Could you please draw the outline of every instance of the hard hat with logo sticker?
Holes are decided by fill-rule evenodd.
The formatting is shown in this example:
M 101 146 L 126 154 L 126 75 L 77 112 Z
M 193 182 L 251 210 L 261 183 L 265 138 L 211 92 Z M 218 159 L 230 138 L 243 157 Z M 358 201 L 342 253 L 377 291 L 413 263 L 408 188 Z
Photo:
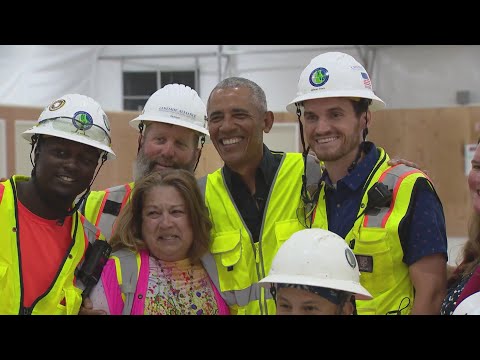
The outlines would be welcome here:
M 467 297 L 457 306 L 452 314 L 455 315 L 480 315 L 480 292 L 477 292 Z
M 58 137 L 92 146 L 106 152 L 108 159 L 115 159 L 116 156 L 111 147 L 110 124 L 107 116 L 98 103 L 88 96 L 77 94 L 66 94 L 55 101 L 45 108 L 41 114 L 36 125 L 22 133 L 22 137 L 30 142 L 35 134 L 42 135 L 48 135 Z
M 329 231 L 317 228 L 299 230 L 282 244 L 274 258 L 268 276 L 258 282 L 263 286 L 268 286 L 272 283 L 296 284 L 322 287 L 354 293 L 357 299 L 365 300 L 372 298 L 371 294 L 359 283 L 360 274 L 355 256 L 342 237 Z
M 296 97 L 287 105 L 287 111 L 296 114 L 296 104 L 310 99 L 336 97 L 344 97 L 365 98 L 373 100 L 369 108 L 372 112 L 378 110 L 385 108 L 385 103 L 377 96 L 373 93 L 371 79 L 363 66 L 351 56 L 347 54 L 339 52 L 328 52 L 314 57 L 309 64 L 302 72 L 299 80 Z
M 137 128 L 141 121 L 161 122 L 180 126 L 194 130 L 208 136 L 206 106 L 198 95 L 196 91 L 185 85 L 181 84 L 168 84 L 163 87 L 152 94 L 146 103 L 141 115 L 130 121 L 132 127 Z

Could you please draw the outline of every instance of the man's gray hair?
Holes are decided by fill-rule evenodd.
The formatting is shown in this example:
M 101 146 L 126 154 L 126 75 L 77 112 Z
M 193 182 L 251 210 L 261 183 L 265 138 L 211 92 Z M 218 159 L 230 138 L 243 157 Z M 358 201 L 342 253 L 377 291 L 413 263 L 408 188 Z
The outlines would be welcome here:
M 219 89 L 226 89 L 240 87 L 244 87 L 250 89 L 252 93 L 252 99 L 254 103 L 260 112 L 265 112 L 268 110 L 267 105 L 266 96 L 264 91 L 259 85 L 252 81 L 248 79 L 240 77 L 230 77 L 223 80 L 217 84 L 210 94 L 207 104 L 207 108 L 211 96 L 213 92 Z

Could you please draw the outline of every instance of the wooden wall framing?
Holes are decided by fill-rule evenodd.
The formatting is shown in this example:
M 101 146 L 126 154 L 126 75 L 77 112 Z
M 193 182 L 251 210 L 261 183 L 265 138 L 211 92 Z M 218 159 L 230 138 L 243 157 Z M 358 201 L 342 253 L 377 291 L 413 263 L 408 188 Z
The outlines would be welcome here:
M 477 142 L 480 135 L 480 107 L 452 107 L 451 108 L 384 110 L 374 113 L 368 139 L 385 148 L 391 157 L 408 159 L 418 164 L 420 168 L 426 171 L 434 183 L 443 205 L 447 221 L 447 232 L 450 237 L 466 237 L 467 222 L 471 207 L 464 167 L 464 145 Z M 101 189 L 131 181 L 134 161 L 137 150 L 138 132 L 129 126 L 128 122 L 137 116 L 138 112 L 107 112 L 112 128 L 113 148 L 118 158 L 114 161 L 107 161 L 101 170 L 94 184 L 93 189 Z M 37 119 L 43 109 L 39 108 L 8 106 L 0 106 L 0 118 L 5 120 L 7 148 L 7 174 L 13 174 L 15 170 L 15 141 L 25 141 L 14 137 L 15 120 Z M 220 167 L 222 162 L 211 142 L 206 143 L 195 176 L 200 177 Z M 277 123 L 296 122 L 296 116 L 288 113 L 277 113 L 274 118 Z

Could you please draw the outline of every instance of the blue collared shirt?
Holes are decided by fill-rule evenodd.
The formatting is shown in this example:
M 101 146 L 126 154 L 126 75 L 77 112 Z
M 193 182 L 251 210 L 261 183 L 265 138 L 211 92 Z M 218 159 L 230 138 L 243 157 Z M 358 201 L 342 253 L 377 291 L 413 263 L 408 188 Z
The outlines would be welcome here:
M 400 224 L 399 233 L 401 243 L 404 254 L 403 261 L 410 266 L 424 256 L 441 253 L 447 258 L 447 241 L 445 219 L 441 202 L 426 183 L 422 181 L 415 185 L 415 192 L 410 215 Z M 373 143 L 367 141 L 365 145 L 366 155 L 348 175 L 338 181 L 335 190 L 327 173 L 324 174 L 325 183 L 326 205 L 329 230 L 341 236 L 345 237 L 353 226 L 356 217 L 361 203 L 363 186 L 374 167 L 379 157 L 379 152 Z

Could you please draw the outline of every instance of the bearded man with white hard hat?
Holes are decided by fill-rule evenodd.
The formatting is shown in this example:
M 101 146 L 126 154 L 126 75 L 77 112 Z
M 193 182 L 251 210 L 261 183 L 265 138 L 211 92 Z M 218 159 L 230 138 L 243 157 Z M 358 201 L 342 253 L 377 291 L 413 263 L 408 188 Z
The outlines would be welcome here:
M 205 106 L 195 90 L 183 84 L 168 84 L 150 96 L 141 114 L 130 122 L 131 126 L 139 130 L 138 148 L 134 176 L 136 180 L 154 171 L 160 171 L 166 168 L 179 168 L 194 172 L 199 160 L 206 136 L 208 135 Z M 80 208 L 85 217 L 98 226 L 108 241 L 112 233 L 115 221 L 120 211 L 128 201 L 135 182 L 131 182 L 100 191 L 91 191 L 88 195 Z
M 141 114 L 130 122 L 131 127 L 139 129 L 138 145 L 134 176 L 137 180 L 153 172 L 169 168 L 179 168 L 194 172 L 200 158 L 205 139 L 209 134 L 207 127 L 206 107 L 194 89 L 182 84 L 168 84 L 150 96 Z M 83 202 L 80 209 L 87 219 L 98 226 L 107 240 L 109 240 L 114 228 L 116 220 L 121 210 L 129 202 L 135 182 L 131 182 L 100 191 L 91 191 Z M 130 263 L 136 264 L 135 254 L 131 253 L 125 256 L 114 253 L 112 255 L 124 272 L 131 270 Z M 211 253 L 208 253 L 201 259 L 212 280 L 218 286 L 218 278 Z M 105 314 L 102 309 L 94 308 L 90 298 L 85 298 L 80 314 L 90 315 Z M 131 285 L 135 288 L 137 284 L 134 280 Z

